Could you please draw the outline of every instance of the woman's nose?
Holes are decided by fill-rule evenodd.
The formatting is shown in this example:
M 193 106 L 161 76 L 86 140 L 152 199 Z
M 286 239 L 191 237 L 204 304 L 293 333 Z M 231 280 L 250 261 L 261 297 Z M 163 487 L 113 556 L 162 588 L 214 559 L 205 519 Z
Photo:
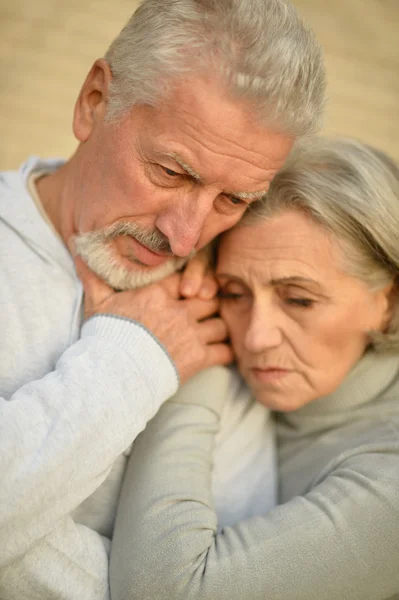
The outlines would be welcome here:
M 264 306 L 254 306 L 251 316 L 249 326 L 245 335 L 244 343 L 247 350 L 254 353 L 260 352 L 266 349 L 276 347 L 280 345 L 283 337 L 280 325 L 276 313 L 278 309 L 272 310 L 268 309 Z

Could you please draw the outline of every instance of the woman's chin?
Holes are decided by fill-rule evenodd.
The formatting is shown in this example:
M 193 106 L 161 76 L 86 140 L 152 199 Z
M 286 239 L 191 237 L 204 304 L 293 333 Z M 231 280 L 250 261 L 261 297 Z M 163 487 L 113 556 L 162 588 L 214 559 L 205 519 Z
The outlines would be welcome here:
M 250 387 L 257 402 L 258 402 L 271 410 L 278 412 L 289 412 L 297 410 L 311 401 L 311 398 L 304 394 L 300 394 L 300 390 L 293 391 L 285 389 L 273 389 L 269 385 L 267 389 L 256 386 L 250 385 Z

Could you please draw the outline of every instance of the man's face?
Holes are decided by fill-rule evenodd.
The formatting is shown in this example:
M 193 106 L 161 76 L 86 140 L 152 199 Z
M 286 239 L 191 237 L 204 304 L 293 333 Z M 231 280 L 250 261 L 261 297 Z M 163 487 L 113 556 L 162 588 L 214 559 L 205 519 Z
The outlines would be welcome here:
M 197 77 L 177 84 L 172 94 L 155 108 L 143 105 L 134 107 L 128 117 L 116 126 L 104 122 L 105 102 L 97 102 L 89 95 L 93 117 L 89 134 L 82 137 L 78 152 L 79 176 L 73 190 L 74 202 L 73 229 L 89 252 L 84 258 L 95 271 L 88 258 L 93 248 L 89 239 L 94 233 L 96 245 L 107 252 L 101 259 L 109 263 L 107 273 L 98 273 L 114 287 L 135 287 L 135 274 L 145 275 L 145 284 L 179 267 L 191 254 L 205 245 L 220 233 L 237 223 L 250 203 L 264 194 L 277 171 L 281 168 L 292 146 L 292 139 L 268 129 L 257 122 L 249 107 L 227 97 L 223 88 L 215 81 Z M 125 274 L 123 286 L 109 280 L 109 273 L 118 271 Z

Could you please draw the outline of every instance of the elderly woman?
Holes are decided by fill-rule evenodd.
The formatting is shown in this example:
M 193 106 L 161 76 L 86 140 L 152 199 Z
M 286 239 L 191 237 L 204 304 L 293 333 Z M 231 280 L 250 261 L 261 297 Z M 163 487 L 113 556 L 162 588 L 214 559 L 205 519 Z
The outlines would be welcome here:
M 221 238 L 216 271 L 222 300 L 221 313 L 228 326 L 240 373 L 254 399 L 275 412 L 279 473 L 279 505 L 262 514 L 219 529 L 212 494 L 213 451 L 223 408 L 232 388 L 239 391 L 233 370 L 218 368 L 196 377 L 163 407 L 135 444 L 120 504 L 111 563 L 111 590 L 115 599 L 147 600 L 380 600 L 399 597 L 399 306 L 396 283 L 399 270 L 399 171 L 389 159 L 379 152 L 352 140 L 322 140 L 299 152 L 273 181 L 266 204 Z

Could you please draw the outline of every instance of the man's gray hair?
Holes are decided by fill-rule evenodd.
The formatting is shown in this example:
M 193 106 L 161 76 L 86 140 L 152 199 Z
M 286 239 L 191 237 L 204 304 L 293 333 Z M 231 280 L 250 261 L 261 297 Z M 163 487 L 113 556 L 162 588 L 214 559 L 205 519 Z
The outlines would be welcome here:
M 292 209 L 304 212 L 315 221 L 328 229 L 339 242 L 343 251 L 344 266 L 349 273 L 367 283 L 371 289 L 379 289 L 393 282 L 395 291 L 399 273 L 399 168 L 386 154 L 358 141 L 349 139 L 320 137 L 307 144 L 300 145 L 291 155 L 283 169 L 276 175 L 264 200 L 257 202 L 241 222 L 243 226 L 269 218 L 279 212 Z M 375 348 L 380 351 L 399 351 L 399 294 L 396 299 L 392 318 L 387 332 L 383 334 L 373 333 L 372 338 Z
M 325 75 L 322 50 L 313 33 L 300 19 L 293 5 L 285 0 L 144 0 L 116 39 L 112 43 L 105 56 L 113 75 L 110 90 L 107 120 L 114 121 L 126 115 L 134 105 L 143 104 L 154 106 L 167 95 L 176 80 L 195 74 L 215 75 L 223 79 L 232 96 L 249 102 L 261 121 L 284 133 L 297 137 L 308 135 L 320 128 L 324 106 L 325 88 Z

